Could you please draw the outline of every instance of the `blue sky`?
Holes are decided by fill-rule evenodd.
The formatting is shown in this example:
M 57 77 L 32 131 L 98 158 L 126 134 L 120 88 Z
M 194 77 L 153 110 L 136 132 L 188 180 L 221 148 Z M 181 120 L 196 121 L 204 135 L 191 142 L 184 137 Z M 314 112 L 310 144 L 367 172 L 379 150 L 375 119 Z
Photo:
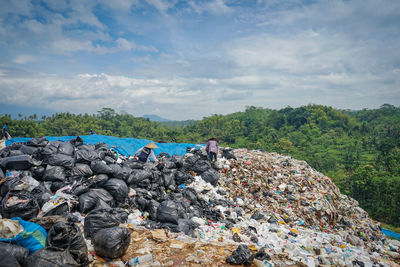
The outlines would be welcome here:
M 296 107 L 309 104 L 321 104 L 343 109 L 376 108 L 385 103 L 398 106 L 400 102 L 400 0 L 310 1 L 257 0 L 251 1 L 227 0 L 194 1 L 162 0 L 73 0 L 69 1 L 59 0 L 32 1 L 26 0 L 1 0 L 0 5 L 0 98 L 1 114 L 13 109 L 81 113 L 94 113 L 104 107 L 109 107 L 135 115 L 154 114 L 170 119 L 197 119 L 214 114 L 225 114 L 243 110 L 249 105 L 277 109 L 289 106 Z

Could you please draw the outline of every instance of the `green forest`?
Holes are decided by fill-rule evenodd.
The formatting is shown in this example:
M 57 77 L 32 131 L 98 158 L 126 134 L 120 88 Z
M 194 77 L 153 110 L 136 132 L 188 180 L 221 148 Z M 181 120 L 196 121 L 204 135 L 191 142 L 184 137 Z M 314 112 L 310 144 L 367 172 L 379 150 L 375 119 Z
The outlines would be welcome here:
M 226 115 L 213 115 L 197 121 L 158 123 L 124 113 L 119 114 L 110 108 L 104 108 L 93 115 L 83 114 L 60 113 L 39 118 L 34 114 L 28 117 L 20 115 L 18 119 L 12 119 L 10 115 L 0 116 L 0 124 L 8 122 L 11 135 L 20 137 L 65 136 L 88 135 L 92 128 L 96 134 L 123 137 L 146 138 L 154 141 L 203 143 L 210 137 L 220 138 L 220 145 L 236 148 L 263 149 L 269 152 L 276 152 L 306 161 L 317 170 L 332 178 L 344 194 L 348 194 L 359 201 L 360 205 L 374 218 L 394 226 L 400 226 L 400 108 L 385 103 L 379 109 L 347 110 L 338 110 L 328 106 L 310 105 L 294 108 L 288 107 L 278 110 L 249 106 L 245 111 Z

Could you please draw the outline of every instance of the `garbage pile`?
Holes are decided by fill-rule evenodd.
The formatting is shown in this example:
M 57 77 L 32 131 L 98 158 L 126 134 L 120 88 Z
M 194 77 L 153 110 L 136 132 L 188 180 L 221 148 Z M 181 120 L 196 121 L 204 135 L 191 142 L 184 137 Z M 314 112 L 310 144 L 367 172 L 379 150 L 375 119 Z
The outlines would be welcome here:
M 34 138 L 25 143 L 14 143 L 0 151 L 0 199 L 1 203 L 0 238 L 0 251 L 10 251 L 3 258 L 23 266 L 122 266 L 126 265 L 155 266 L 208 266 L 236 264 L 263 266 L 313 266 L 324 265 L 351 266 L 390 266 L 400 258 L 399 245 L 387 240 L 379 230 L 379 224 L 369 219 L 368 214 L 359 207 L 356 201 L 342 194 L 330 179 L 314 170 L 305 161 L 298 161 L 290 157 L 258 151 L 223 149 L 217 162 L 209 162 L 205 151 L 189 148 L 185 157 L 163 153 L 158 155 L 159 163 L 142 163 L 134 159 L 121 156 L 103 143 L 87 145 L 78 137 L 67 142 L 49 141 L 44 138 Z

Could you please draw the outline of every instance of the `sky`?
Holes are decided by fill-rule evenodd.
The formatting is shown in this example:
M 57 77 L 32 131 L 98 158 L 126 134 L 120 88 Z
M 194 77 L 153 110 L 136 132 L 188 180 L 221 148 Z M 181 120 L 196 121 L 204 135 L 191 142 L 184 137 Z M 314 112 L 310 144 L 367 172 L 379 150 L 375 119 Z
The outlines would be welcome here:
M 378 108 L 385 103 L 400 106 L 400 0 L 301 1 L 297 0 L 212 0 L 203 1 L 187 0 L 33 0 L 0 0 L 0 115 L 12 110 L 82 113 L 93 114 L 105 107 L 113 108 L 117 113 L 126 112 L 135 116 L 153 114 L 172 120 L 201 119 L 212 114 L 226 114 L 244 110 L 248 106 L 276 109 L 314 104 L 328 105 L 340 109 Z

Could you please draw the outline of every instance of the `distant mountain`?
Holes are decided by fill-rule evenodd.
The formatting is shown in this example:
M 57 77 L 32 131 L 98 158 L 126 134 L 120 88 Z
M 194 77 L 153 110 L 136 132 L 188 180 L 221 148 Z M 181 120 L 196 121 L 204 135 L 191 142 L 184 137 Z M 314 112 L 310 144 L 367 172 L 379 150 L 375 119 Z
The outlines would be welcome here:
M 24 117 L 28 117 L 34 114 L 36 114 L 37 119 L 39 119 L 39 121 L 42 116 L 50 116 L 56 113 L 56 111 L 49 109 L 43 108 L 31 107 L 12 105 L 4 103 L 0 103 L 0 115 L 10 114 L 13 119 L 17 119 L 20 118 L 18 114 L 22 115 L 22 119 Z
M 149 114 L 151 115 L 146 114 L 146 115 L 141 116 L 144 118 L 146 118 L 152 121 L 161 122 L 166 122 L 170 121 L 170 120 L 163 118 L 157 115 Z

